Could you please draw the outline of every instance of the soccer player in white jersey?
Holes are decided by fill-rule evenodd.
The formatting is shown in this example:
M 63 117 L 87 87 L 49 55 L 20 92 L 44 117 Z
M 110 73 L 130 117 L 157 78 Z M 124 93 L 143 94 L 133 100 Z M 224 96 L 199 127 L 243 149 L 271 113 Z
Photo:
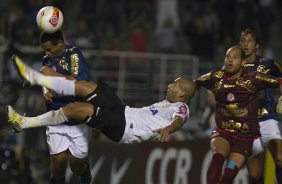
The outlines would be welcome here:
M 119 98 L 109 86 L 102 82 L 95 83 L 93 82 L 68 80 L 63 77 L 56 77 L 46 76 L 33 70 L 23 62 L 15 55 L 13 62 L 22 78 L 26 80 L 32 85 L 41 85 L 53 90 L 59 94 L 84 97 L 84 102 L 77 102 L 71 103 L 55 111 L 50 111 L 42 115 L 34 117 L 24 117 L 14 111 L 10 105 L 7 109 L 8 113 L 8 120 L 14 129 L 19 132 L 23 129 L 27 128 L 51 125 L 57 125 L 69 120 L 74 120 L 87 123 L 90 126 L 101 130 L 111 141 L 126 143 L 140 142 L 154 140 L 167 141 L 169 135 L 182 127 L 189 116 L 189 111 L 188 104 L 190 99 L 194 96 L 196 88 L 195 84 L 191 79 L 184 77 L 177 78 L 174 82 L 168 85 L 166 98 L 164 101 L 141 108 L 132 108 L 123 104 Z

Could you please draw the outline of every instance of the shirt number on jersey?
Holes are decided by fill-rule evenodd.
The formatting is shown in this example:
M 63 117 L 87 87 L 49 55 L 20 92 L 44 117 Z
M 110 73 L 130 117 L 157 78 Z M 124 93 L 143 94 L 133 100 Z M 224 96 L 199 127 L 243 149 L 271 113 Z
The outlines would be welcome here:
M 158 113 L 158 110 L 154 107 L 150 107 L 150 111 L 152 112 L 152 115 L 154 115 Z

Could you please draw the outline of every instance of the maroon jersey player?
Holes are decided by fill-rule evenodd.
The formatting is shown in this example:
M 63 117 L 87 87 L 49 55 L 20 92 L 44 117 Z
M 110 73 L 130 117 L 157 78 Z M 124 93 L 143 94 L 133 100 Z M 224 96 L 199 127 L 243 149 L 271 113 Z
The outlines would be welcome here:
M 252 149 L 253 140 L 259 136 L 259 130 L 258 117 L 257 117 L 259 101 L 258 95 L 260 90 L 266 88 L 279 88 L 279 80 L 277 78 L 256 72 L 248 72 L 244 70 L 242 66 L 244 57 L 245 57 L 243 50 L 237 46 L 233 46 L 226 52 L 225 61 L 225 65 L 224 69 L 208 73 L 196 79 L 196 82 L 198 86 L 207 88 L 214 93 L 216 101 L 216 127 L 212 133 L 210 146 L 213 153 L 213 157 L 208 170 L 207 179 L 207 183 L 210 184 L 224 183 L 228 184 L 232 183 L 239 170 L 244 164 Z M 227 158 L 227 164 L 222 176 L 222 169 L 224 162 Z

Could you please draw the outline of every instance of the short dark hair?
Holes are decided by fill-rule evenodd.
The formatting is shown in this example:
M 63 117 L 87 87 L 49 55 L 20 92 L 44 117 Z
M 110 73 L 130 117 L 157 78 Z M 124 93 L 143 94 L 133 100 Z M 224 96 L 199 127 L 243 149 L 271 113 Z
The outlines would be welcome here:
M 64 43 L 64 39 L 63 34 L 61 30 L 59 30 L 53 33 L 51 33 L 41 32 L 40 37 L 40 42 L 41 44 L 49 41 L 53 42 L 51 43 L 55 45 L 60 41 L 63 41 Z
M 260 44 L 260 39 L 256 31 L 255 31 L 250 28 L 247 28 L 241 31 L 241 36 L 244 34 L 250 34 L 255 40 L 257 44 Z

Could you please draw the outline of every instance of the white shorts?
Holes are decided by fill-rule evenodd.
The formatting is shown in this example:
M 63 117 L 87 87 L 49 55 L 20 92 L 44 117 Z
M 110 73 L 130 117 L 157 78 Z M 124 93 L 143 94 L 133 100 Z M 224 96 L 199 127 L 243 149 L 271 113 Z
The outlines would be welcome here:
M 87 157 L 88 153 L 88 131 L 87 127 L 83 124 L 80 125 L 72 126 L 65 125 L 51 126 L 46 127 L 47 144 L 48 144 L 49 151 L 51 155 L 60 153 L 66 150 L 69 150 L 74 157 L 79 158 L 83 158 Z
M 279 123 L 278 121 L 273 119 L 269 119 L 269 120 L 259 122 L 260 128 L 261 137 L 260 137 L 255 140 L 254 139 L 252 154 L 251 158 L 255 156 L 264 151 L 264 147 L 266 147 L 270 140 L 277 139 L 278 139 L 282 140 L 281 133 L 278 124 Z

